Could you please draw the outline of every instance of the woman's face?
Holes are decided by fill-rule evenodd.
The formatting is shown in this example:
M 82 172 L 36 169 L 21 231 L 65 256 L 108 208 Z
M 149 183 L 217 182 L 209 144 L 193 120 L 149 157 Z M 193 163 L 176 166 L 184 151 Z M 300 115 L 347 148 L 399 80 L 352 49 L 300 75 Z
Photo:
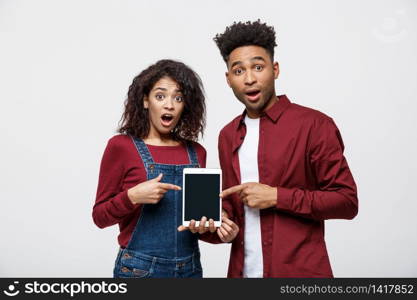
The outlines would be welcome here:
M 144 107 L 148 109 L 149 112 L 150 128 L 149 136 L 155 136 L 168 135 L 176 126 L 180 118 L 184 108 L 185 103 L 181 92 L 177 83 L 169 77 L 163 77 L 158 81 L 156 82 L 149 94 L 144 100 Z

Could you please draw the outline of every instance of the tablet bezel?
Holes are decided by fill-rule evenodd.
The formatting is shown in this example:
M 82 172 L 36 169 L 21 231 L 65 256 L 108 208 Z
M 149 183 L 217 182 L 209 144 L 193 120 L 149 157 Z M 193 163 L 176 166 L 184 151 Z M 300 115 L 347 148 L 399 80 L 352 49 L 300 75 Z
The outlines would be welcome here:
M 183 171 L 183 180 L 182 203 L 182 225 L 188 227 L 189 227 L 190 221 L 186 221 L 185 218 L 185 175 L 188 174 L 214 174 L 219 175 L 220 182 L 219 189 L 219 194 L 220 194 L 222 186 L 222 173 L 221 169 L 205 168 L 184 168 Z M 219 214 L 220 220 L 214 220 L 214 223 L 215 227 L 220 227 L 221 225 L 222 209 L 222 200 L 219 196 Z M 194 220 L 196 221 L 196 225 L 194 226 L 199 226 L 200 220 Z M 205 227 L 209 227 L 209 225 L 208 220 L 205 224 Z

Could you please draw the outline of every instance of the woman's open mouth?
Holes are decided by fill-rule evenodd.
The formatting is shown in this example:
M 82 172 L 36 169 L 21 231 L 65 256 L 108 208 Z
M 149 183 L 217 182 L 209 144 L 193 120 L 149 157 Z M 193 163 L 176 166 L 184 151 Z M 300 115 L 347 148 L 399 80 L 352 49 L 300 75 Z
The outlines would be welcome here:
M 171 126 L 174 119 L 174 116 L 171 114 L 163 114 L 161 117 L 161 122 L 164 127 L 168 127 Z

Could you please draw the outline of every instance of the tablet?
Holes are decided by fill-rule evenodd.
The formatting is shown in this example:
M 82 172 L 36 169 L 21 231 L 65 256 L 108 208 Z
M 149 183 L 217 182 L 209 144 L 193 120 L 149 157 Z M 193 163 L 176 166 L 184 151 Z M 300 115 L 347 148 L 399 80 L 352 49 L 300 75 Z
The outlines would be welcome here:
M 182 221 L 183 225 L 188 227 L 190 222 L 192 219 L 196 221 L 196 226 L 199 226 L 199 222 L 204 215 L 208 219 L 206 220 L 213 219 L 216 227 L 221 227 L 221 199 L 219 195 L 221 191 L 221 169 L 193 168 L 184 168 L 183 173 L 183 214 Z M 206 222 L 206 227 L 208 227 L 208 222 Z

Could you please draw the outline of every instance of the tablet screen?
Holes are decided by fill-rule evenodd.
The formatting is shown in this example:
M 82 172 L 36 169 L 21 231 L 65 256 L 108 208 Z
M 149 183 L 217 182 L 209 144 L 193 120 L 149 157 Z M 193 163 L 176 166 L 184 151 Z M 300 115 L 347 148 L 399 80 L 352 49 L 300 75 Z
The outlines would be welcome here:
M 219 198 L 220 188 L 220 174 L 185 174 L 185 197 L 184 220 L 188 221 L 192 219 L 199 221 L 204 215 L 209 219 L 211 218 L 215 221 L 220 221 L 220 202 Z

